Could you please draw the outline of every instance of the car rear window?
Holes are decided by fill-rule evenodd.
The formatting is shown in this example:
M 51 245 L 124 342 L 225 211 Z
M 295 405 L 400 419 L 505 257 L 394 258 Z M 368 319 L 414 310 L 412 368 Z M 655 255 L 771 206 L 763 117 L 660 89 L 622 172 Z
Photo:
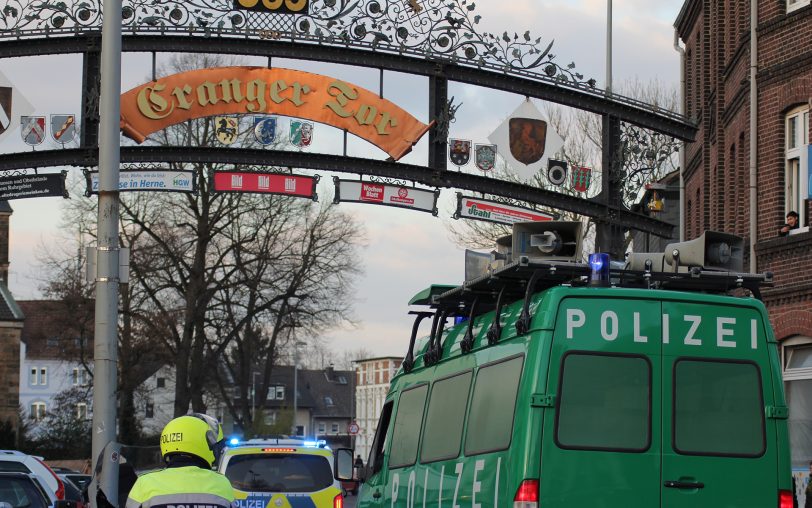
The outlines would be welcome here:
M 8 461 L 0 460 L 0 472 L 16 472 L 31 473 L 31 470 L 21 462 L 15 461 Z
M 674 370 L 674 421 L 673 438 L 675 450 L 679 453 L 691 455 L 703 455 L 757 457 L 763 455 L 765 448 L 764 408 L 761 377 L 758 366 L 752 362 L 712 361 L 705 359 L 682 359 L 676 362 Z
M 326 457 L 316 455 L 267 453 L 263 454 L 235 455 L 231 457 L 227 464 L 225 474 L 234 488 L 245 491 L 256 492 L 311 492 L 321 490 L 331 486 L 333 482 L 333 477 L 330 463 Z
M 0 501 L 10 503 L 13 508 L 46 508 L 48 502 L 32 483 L 29 479 L 20 478 L 0 477 Z

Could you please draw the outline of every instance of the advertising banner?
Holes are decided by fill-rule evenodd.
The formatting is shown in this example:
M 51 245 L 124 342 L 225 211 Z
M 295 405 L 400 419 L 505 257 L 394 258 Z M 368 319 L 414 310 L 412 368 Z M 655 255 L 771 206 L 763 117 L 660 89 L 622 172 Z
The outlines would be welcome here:
M 367 203 L 404 208 L 427 212 L 437 215 L 436 201 L 439 195 L 439 190 L 431 190 L 374 182 L 369 182 L 353 180 L 341 180 L 334 176 L 335 188 L 335 194 L 334 203 L 345 202 Z
M 509 225 L 517 222 L 548 221 L 556 219 L 557 215 L 531 209 L 480 198 L 464 196 L 458 192 L 457 210 L 454 215 L 455 219 L 463 218 L 486 221 Z
M 142 191 L 186 192 L 191 193 L 196 192 L 194 172 L 192 171 L 162 169 L 150 169 L 131 171 L 119 171 L 119 192 Z M 87 184 L 86 196 L 99 193 L 99 171 L 89 171 L 85 173 Z
M 311 176 L 277 173 L 242 172 L 238 171 L 216 171 L 213 176 L 214 188 L 215 192 L 232 192 L 255 193 L 284 195 L 307 198 L 317 201 L 316 186 L 319 180 L 319 176 Z
M 5 200 L 19 199 L 41 197 L 63 197 L 67 199 L 68 195 L 65 185 L 66 172 L 59 173 L 26 175 L 7 177 L 0 178 L 0 199 Z

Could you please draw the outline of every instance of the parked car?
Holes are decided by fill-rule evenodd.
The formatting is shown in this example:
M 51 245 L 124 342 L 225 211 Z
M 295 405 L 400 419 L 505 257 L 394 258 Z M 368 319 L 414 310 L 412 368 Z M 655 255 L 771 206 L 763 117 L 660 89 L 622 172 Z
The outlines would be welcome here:
M 45 484 L 45 486 L 53 492 L 57 500 L 65 500 L 65 489 L 63 481 L 56 474 L 51 468 L 44 463 L 42 458 L 14 450 L 0 450 L 0 472 L 13 472 L 32 473 L 38 476 Z
M 0 472 L 0 503 L 7 503 L 13 508 L 66 508 L 73 505 L 64 501 L 52 498 L 47 488 L 42 486 L 37 480 L 37 476 L 31 473 L 19 472 Z
M 76 472 L 61 473 L 57 470 L 57 475 L 64 480 L 67 479 L 74 483 L 80 490 L 84 490 L 86 486 L 90 483 L 93 476 Z
M 58 475 L 63 481 L 65 489 L 65 500 L 75 503 L 75 508 L 85 508 L 85 500 L 82 491 L 83 489 L 67 478 L 67 475 Z

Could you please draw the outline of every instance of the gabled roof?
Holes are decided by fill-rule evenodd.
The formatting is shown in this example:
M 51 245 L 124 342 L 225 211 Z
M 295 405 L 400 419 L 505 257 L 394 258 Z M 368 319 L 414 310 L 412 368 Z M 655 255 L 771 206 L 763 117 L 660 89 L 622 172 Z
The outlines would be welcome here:
M 82 349 L 91 359 L 93 355 L 93 331 L 94 325 L 93 318 L 94 300 L 87 300 L 83 305 L 85 318 L 77 314 L 76 310 L 69 307 L 63 300 L 24 300 L 17 303 L 25 316 L 21 339 L 26 345 L 26 356 L 30 358 L 64 360 L 77 358 Z M 79 343 L 78 338 L 84 338 L 84 344 Z
M 354 387 L 355 375 L 353 371 L 338 371 L 329 369 L 317 370 L 299 369 L 297 382 L 299 395 L 296 407 L 304 409 L 310 409 L 314 417 L 351 417 L 354 394 Z M 293 404 L 294 371 L 292 366 L 274 366 L 271 374 L 270 385 L 275 386 L 281 385 L 285 387 L 285 399 L 280 401 L 275 399 L 265 401 L 265 407 L 274 408 L 291 408 Z
M 4 284 L 0 283 L 0 321 L 23 321 L 25 317 L 24 313 L 20 308 L 8 289 Z

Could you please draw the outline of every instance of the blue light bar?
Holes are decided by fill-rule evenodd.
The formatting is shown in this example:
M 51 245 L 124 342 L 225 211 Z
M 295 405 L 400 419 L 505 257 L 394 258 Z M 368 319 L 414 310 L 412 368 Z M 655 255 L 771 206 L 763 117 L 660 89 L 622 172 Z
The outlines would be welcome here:
M 610 258 L 608 253 L 594 253 L 589 255 L 589 264 L 591 268 L 589 286 L 610 286 Z
M 303 446 L 307 447 L 314 448 L 318 447 L 319 442 L 317 441 L 304 441 L 303 444 Z
M 234 437 L 229 440 L 229 445 L 234 446 L 238 445 L 240 442 L 238 438 Z

